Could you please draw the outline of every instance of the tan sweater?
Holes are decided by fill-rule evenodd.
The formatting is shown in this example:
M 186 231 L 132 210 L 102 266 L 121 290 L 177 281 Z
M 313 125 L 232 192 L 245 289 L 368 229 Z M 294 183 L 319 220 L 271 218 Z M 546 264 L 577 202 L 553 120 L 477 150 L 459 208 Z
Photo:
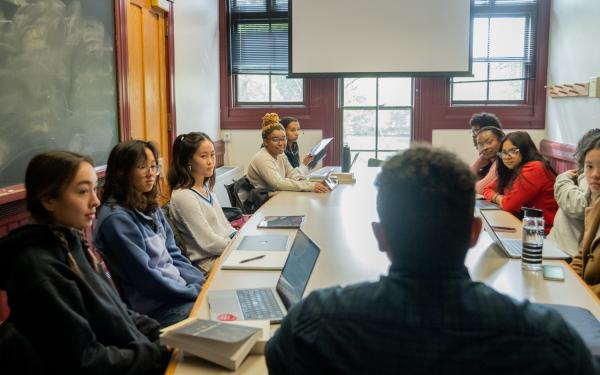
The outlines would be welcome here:
M 578 255 L 574 257 L 571 266 L 576 272 L 591 288 L 597 296 L 600 296 L 600 233 L 599 229 L 600 221 L 600 199 L 596 199 L 592 206 L 586 209 L 585 218 L 584 234 L 581 247 Z
M 263 148 L 255 154 L 250 163 L 247 170 L 247 176 L 251 183 L 255 188 L 273 191 L 314 191 L 314 183 L 307 181 L 305 175 L 297 168 L 293 168 L 284 153 L 275 158 L 270 155 L 266 149 Z

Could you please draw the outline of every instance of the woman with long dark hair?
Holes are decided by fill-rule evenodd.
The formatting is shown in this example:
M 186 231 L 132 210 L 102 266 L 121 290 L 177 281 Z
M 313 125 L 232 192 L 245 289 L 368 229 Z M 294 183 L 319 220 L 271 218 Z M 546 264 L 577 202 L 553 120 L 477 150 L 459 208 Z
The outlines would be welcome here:
M 92 224 L 99 203 L 96 193 L 97 177 L 89 157 L 66 151 L 53 151 L 35 156 L 27 166 L 25 181 L 27 207 L 34 222 L 15 230 L 0 242 L 0 289 L 6 289 L 11 312 L 9 320 L 16 328 L 35 350 L 42 368 L 39 373 L 83 374 L 156 374 L 163 373 L 169 353 L 158 344 L 159 325 L 156 321 L 127 309 L 88 246 L 82 232 Z M 29 361 L 17 365 L 23 369 L 32 365 Z
M 157 199 L 158 193 L 157 178 L 160 173 L 160 167 L 158 163 L 158 151 L 152 142 L 137 140 L 132 140 L 119 143 L 113 149 L 108 159 L 105 188 L 102 197 L 94 239 L 97 248 L 101 250 L 121 290 L 124 300 L 133 310 L 146 314 L 160 322 L 163 327 L 187 318 L 204 282 L 204 277 L 201 271 L 193 266 L 182 254 L 175 242 L 173 233 L 158 205 Z
M 172 190 L 169 213 L 171 218 L 181 235 L 188 251 L 194 251 L 203 257 L 196 263 L 206 274 L 210 271 L 214 262 L 230 242 L 236 231 L 226 218 L 218 200 L 213 191 L 215 183 L 215 151 L 213 142 L 207 134 L 198 132 L 179 135 L 176 139 L 173 146 L 173 156 L 168 175 L 168 180 Z
M 554 184 L 556 177 L 556 172 L 539 152 L 530 136 L 527 132 L 517 131 L 506 135 L 502 140 L 499 155 L 502 163 L 498 164 L 497 171 L 498 178 L 483 189 L 483 194 L 486 199 L 497 204 L 504 210 L 521 217 L 521 207 L 537 208 L 544 211 L 545 229 L 546 235 L 552 226 L 558 206 L 554 198 Z

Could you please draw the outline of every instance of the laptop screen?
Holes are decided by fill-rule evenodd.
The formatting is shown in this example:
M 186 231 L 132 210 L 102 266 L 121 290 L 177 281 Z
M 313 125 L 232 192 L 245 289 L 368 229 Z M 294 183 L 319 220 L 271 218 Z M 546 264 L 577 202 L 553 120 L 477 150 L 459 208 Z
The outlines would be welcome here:
M 298 230 L 294 241 L 278 282 L 276 289 L 284 305 L 288 310 L 293 305 L 301 300 L 305 289 L 317 259 L 320 251 L 318 247 L 302 230 Z

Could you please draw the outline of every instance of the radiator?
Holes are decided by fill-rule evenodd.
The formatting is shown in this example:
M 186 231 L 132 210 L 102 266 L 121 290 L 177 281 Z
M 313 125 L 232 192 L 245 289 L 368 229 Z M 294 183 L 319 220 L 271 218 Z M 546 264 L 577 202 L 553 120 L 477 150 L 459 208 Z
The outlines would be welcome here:
M 232 206 L 230 201 L 226 190 L 224 186 L 225 184 L 229 184 L 243 176 L 244 176 L 245 172 L 241 167 L 235 166 L 222 166 L 217 168 L 215 172 L 216 176 L 216 180 L 214 188 L 214 192 L 220 202 L 221 206 Z

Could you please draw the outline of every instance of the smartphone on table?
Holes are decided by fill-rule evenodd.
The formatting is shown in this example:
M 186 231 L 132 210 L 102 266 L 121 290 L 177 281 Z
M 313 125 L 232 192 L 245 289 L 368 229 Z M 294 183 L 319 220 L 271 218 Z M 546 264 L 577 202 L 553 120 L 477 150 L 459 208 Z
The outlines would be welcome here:
M 565 276 L 564 275 L 564 270 L 562 266 L 552 265 L 544 265 L 543 268 L 543 275 L 544 279 L 548 280 L 559 281 L 564 281 Z

